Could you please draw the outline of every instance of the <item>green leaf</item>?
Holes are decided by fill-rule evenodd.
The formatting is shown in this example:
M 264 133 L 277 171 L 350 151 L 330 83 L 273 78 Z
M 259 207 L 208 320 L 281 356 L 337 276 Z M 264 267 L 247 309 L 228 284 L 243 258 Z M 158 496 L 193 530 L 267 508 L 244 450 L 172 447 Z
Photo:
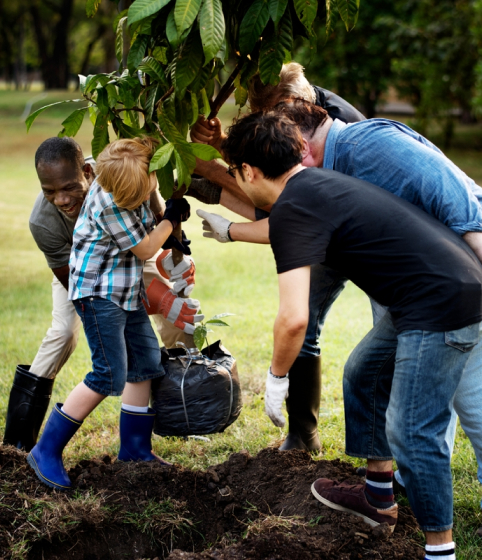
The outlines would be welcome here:
M 83 94 L 85 89 L 86 80 L 86 76 L 79 74 L 78 73 L 79 83 L 79 89 L 81 94 Z
M 166 139 L 176 145 L 180 144 L 184 144 L 188 145 L 188 143 L 183 137 L 175 126 L 163 111 L 158 111 L 158 119 L 159 125 Z
M 308 30 L 309 34 L 312 34 L 312 25 L 317 13 L 318 4 L 318 0 L 293 0 L 294 7 L 299 19 L 306 29 Z
M 154 58 L 162 64 L 167 65 L 168 63 L 167 54 L 167 47 L 161 47 L 157 46 L 153 49 L 152 54 L 153 58 Z
M 184 185 L 189 188 L 191 181 L 191 173 L 186 163 L 185 158 L 180 155 L 176 149 L 174 153 L 176 165 L 178 184 L 180 187 Z
M 96 91 L 97 96 L 95 101 L 100 113 L 105 114 L 109 113 L 109 106 L 108 95 L 107 90 L 103 87 L 97 87 Z
M 196 32 L 192 32 L 182 47 L 179 52 L 175 66 L 175 82 L 176 90 L 181 92 L 187 88 L 192 83 L 198 72 L 198 71 L 202 64 L 203 53 L 201 43 L 199 36 Z
M 144 104 L 145 116 L 147 122 L 152 122 L 152 118 L 154 111 L 155 105 L 157 101 L 157 96 L 160 89 L 160 84 L 155 84 L 146 89 L 147 94 L 146 95 L 146 99 Z
M 336 15 L 335 11 L 337 7 L 337 0 L 325 0 L 326 4 L 326 25 L 325 40 L 326 42 L 333 32 L 336 20 Z
M 220 0 L 204 0 L 200 13 L 200 17 L 199 22 L 201 39 L 205 57 L 205 61 L 204 65 L 208 64 L 217 54 L 223 44 L 225 32 L 225 22 L 222 7 Z
M 53 103 L 45 106 L 35 111 L 29 115 L 25 121 L 25 123 L 27 127 L 27 132 L 28 132 L 31 126 L 40 113 L 41 113 L 46 109 L 53 106 L 62 104 L 76 102 L 80 102 L 84 100 L 80 99 L 74 99 L 72 100 L 66 100 Z
M 139 26 L 136 30 L 139 34 L 143 34 L 152 35 L 152 23 L 156 17 L 157 14 L 154 14 L 149 17 L 144 19 L 141 21 Z
M 127 67 L 131 72 L 137 68 L 143 59 L 145 55 L 146 49 L 149 42 L 150 37 L 147 35 L 139 34 L 136 38 L 129 51 L 127 59 Z
M 248 10 L 241 23 L 239 33 L 239 47 L 242 55 L 246 55 L 250 53 L 261 36 L 268 22 L 270 16 L 268 6 L 266 0 L 255 0 L 255 1 Z
M 202 114 L 205 116 L 209 114 L 211 109 L 210 108 L 210 103 L 205 88 L 201 89 L 201 94 L 203 102 Z
M 291 52 L 292 46 L 292 24 L 290 14 L 288 10 L 283 17 L 278 27 L 270 38 L 262 42 L 260 53 L 259 65 L 259 69 L 261 81 L 265 84 L 269 83 L 275 85 L 279 83 L 279 77 L 286 51 Z
M 207 335 L 208 331 L 206 327 L 203 325 L 198 325 L 195 329 L 194 331 L 193 338 L 195 344 L 197 348 L 201 351 L 203 348 L 207 339 Z
M 241 107 L 244 107 L 247 101 L 248 97 L 248 90 L 239 85 L 236 89 L 234 93 L 235 97 L 235 103 Z
M 128 11 L 128 9 L 125 9 L 123 10 L 117 14 L 112 23 L 112 27 L 115 34 L 116 33 L 118 26 L 119 22 L 122 18 L 127 17 Z
M 223 321 L 222 321 L 218 319 L 212 319 L 207 321 L 206 320 L 206 324 L 209 324 L 213 326 L 224 327 L 229 327 L 229 325 Z
M 108 84 L 104 87 L 107 93 L 108 99 L 108 104 L 109 108 L 114 108 L 117 103 L 118 99 L 118 95 L 116 87 L 112 84 Z
M 225 313 L 217 314 L 210 319 L 218 319 L 229 316 L 234 316 L 236 315 L 228 312 Z
M 101 2 L 101 0 L 87 0 L 86 3 L 86 13 L 88 17 L 92 17 L 96 14 L 98 9 Z
M 109 77 L 105 74 L 97 74 L 95 75 L 91 75 L 87 76 L 85 83 L 84 90 L 84 94 L 88 93 L 94 90 L 99 83 L 101 86 L 105 86 L 109 81 Z
M 176 4 L 174 10 L 174 17 L 177 29 L 179 35 L 181 35 L 183 31 L 187 29 L 192 25 L 200 10 L 202 0 L 176 0 Z
M 173 49 L 175 49 L 179 46 L 180 40 L 177 30 L 174 17 L 174 9 L 172 9 L 168 16 L 166 24 L 166 36 Z
M 116 28 L 115 47 L 116 57 L 119 63 L 122 64 L 124 48 L 124 32 L 126 25 L 127 17 L 120 18 Z
M 358 18 L 359 6 L 359 0 L 337 0 L 337 5 L 338 11 L 342 20 L 345 24 L 346 30 L 349 31 L 355 27 Z
M 174 180 L 173 167 L 169 161 L 165 166 L 157 170 L 156 173 L 159 184 L 162 197 L 167 200 L 172 196 L 174 188 Z
M 113 119 L 113 123 L 117 129 L 119 133 L 119 138 L 134 138 L 138 137 L 142 135 L 144 131 L 138 128 L 132 127 L 125 123 L 119 116 Z
M 269 13 L 271 17 L 276 26 L 285 12 L 289 0 L 269 0 L 268 3 Z
M 197 121 L 199 114 L 199 109 L 197 95 L 195 92 L 191 91 L 190 96 L 191 94 L 191 107 L 192 113 L 190 121 L 190 125 L 193 126 Z
M 117 85 L 119 89 L 119 97 L 125 108 L 130 109 L 136 105 L 138 97 L 142 87 L 137 77 L 133 78 L 123 78 L 117 81 Z
M 169 0 L 136 0 L 130 7 L 128 11 L 128 25 L 130 26 L 136 22 L 148 17 L 153 14 L 157 13 L 165 6 L 171 1 Z
M 163 146 L 157 150 L 150 161 L 149 172 L 155 171 L 165 166 L 169 161 L 174 149 L 174 145 L 172 143 L 168 143 Z
M 83 122 L 87 107 L 74 110 L 62 123 L 63 129 L 58 135 L 60 137 L 67 136 L 74 137 L 79 130 Z
M 108 115 L 98 114 L 96 120 L 93 133 L 93 137 L 91 145 L 92 147 L 92 155 L 95 160 L 109 142 L 108 125 Z
M 209 161 L 215 159 L 222 158 L 221 154 L 217 150 L 211 146 L 205 144 L 195 143 L 190 143 L 189 145 L 194 156 L 200 159 L 205 161 Z
M 163 69 L 161 65 L 155 58 L 149 56 L 144 58 L 138 68 L 140 70 L 147 74 L 156 81 L 160 82 L 168 88 L 168 83 Z

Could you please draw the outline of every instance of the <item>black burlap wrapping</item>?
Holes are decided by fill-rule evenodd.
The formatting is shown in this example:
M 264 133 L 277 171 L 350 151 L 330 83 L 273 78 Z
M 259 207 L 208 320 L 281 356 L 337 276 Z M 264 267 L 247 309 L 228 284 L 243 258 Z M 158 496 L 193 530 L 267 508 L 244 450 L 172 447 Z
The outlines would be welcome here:
M 162 349 L 162 363 L 167 373 L 162 377 L 152 381 L 151 406 L 156 412 L 154 433 L 161 436 L 177 436 L 200 435 L 222 432 L 239 417 L 242 406 L 241 389 L 235 360 L 222 343 L 218 341 L 202 350 L 202 355 L 190 356 L 184 348 Z

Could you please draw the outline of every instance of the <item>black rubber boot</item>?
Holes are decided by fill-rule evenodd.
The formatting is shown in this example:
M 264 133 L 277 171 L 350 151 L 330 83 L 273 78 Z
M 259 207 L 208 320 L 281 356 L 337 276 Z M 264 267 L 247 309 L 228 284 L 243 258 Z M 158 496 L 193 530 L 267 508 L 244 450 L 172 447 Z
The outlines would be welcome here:
M 33 448 L 37 441 L 39 431 L 45 416 L 50 400 L 54 383 L 54 379 L 41 378 L 29 372 L 30 366 L 26 365 L 18 365 L 16 371 L 10 395 L 7 412 L 5 432 L 3 443 L 12 445 L 20 449 L 24 449 L 28 452 Z
M 321 357 L 313 356 L 309 357 L 298 357 L 291 368 L 289 374 L 289 392 L 286 401 L 289 423 L 289 431 L 285 440 L 279 449 L 283 450 L 300 449 L 308 451 L 319 451 L 321 447 L 317 429 L 321 394 Z

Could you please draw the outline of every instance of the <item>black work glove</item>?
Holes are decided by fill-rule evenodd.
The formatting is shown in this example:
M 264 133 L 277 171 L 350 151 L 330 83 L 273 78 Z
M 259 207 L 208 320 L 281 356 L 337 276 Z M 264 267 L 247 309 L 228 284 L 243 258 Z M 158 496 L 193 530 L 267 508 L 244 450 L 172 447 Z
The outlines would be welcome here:
M 163 249 L 170 249 L 175 248 L 181 252 L 186 255 L 191 255 L 191 250 L 188 246 L 191 244 L 191 240 L 187 239 L 185 235 L 184 231 L 182 231 L 182 241 L 180 242 L 174 235 L 170 235 L 162 246 Z
M 178 224 L 183 221 L 187 221 L 190 216 L 190 206 L 188 202 L 183 198 L 178 199 L 169 199 L 166 203 L 166 209 L 163 216 L 162 220 L 166 219 L 170 221 L 174 230 Z

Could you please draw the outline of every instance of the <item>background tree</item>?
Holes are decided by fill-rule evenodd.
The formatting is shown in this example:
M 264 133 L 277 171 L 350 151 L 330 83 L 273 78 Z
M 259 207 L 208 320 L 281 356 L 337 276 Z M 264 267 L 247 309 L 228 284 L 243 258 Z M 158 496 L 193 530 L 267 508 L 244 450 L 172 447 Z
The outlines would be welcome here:
M 386 19 L 397 15 L 397 9 L 395 3 L 382 0 L 372 0 L 363 5 L 354 29 L 348 32 L 340 18 L 334 18 L 333 31 L 329 37 L 318 36 L 318 56 L 313 56 L 306 47 L 301 47 L 297 53 L 297 59 L 306 66 L 306 74 L 312 83 L 337 92 L 341 96 L 360 108 L 369 119 L 376 115 L 376 107 L 382 94 L 386 92 L 394 79 L 391 65 L 394 54 L 391 48 L 392 36 L 395 25 L 393 19 Z
M 449 147 L 454 131 L 454 107 L 460 110 L 463 122 L 471 122 L 473 117 L 472 104 L 476 78 L 475 70 L 479 56 L 476 36 L 472 23 L 475 17 L 474 4 L 473 0 L 400 0 L 395 3 L 397 15 L 386 19 L 386 23 L 392 27 L 390 46 L 393 53 L 392 66 L 393 82 L 400 94 L 410 100 L 416 111 L 414 125 L 422 134 L 426 134 L 429 121 L 434 120 L 440 124 L 443 132 L 443 144 L 445 149 Z

